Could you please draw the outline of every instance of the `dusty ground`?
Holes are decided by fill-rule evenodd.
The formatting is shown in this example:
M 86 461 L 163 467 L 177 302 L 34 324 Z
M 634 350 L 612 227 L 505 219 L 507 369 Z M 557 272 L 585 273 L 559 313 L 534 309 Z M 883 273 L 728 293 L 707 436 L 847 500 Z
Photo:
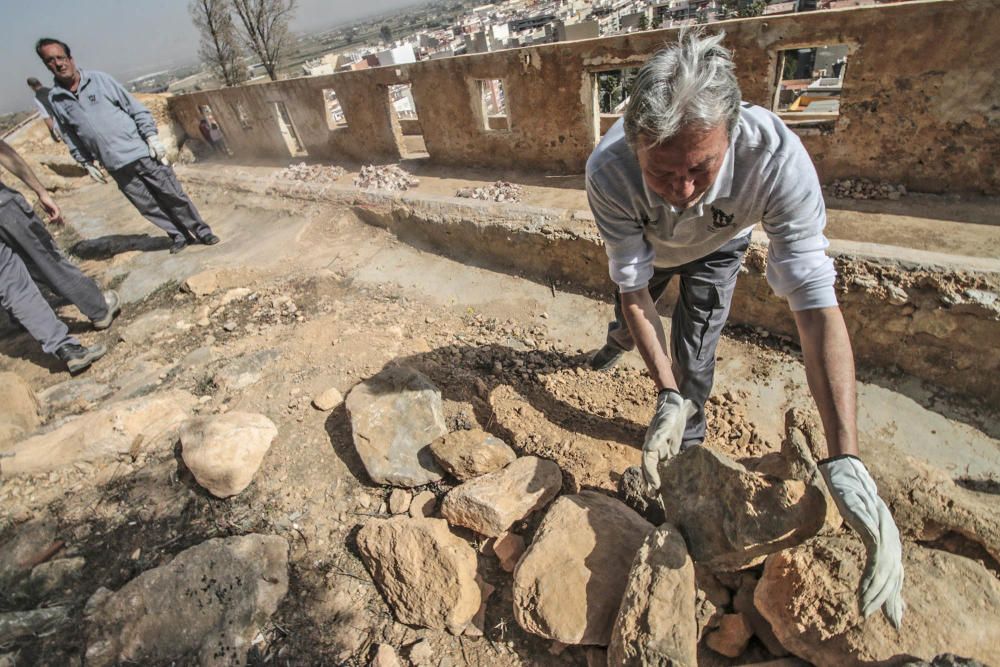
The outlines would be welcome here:
M 83 185 L 60 195 L 71 228 L 60 235 L 89 274 L 120 291 L 127 305 L 109 332 L 93 333 L 71 305 L 59 309 L 85 342 L 105 342 L 112 350 L 85 376 L 116 390 L 104 401 L 180 388 L 202 397 L 201 414 L 237 410 L 265 413 L 280 431 L 252 485 L 226 502 L 207 495 L 187 473 L 175 449 L 143 452 L 139 457 L 0 482 L 0 540 L 24 519 L 47 517 L 57 522 L 66 542 L 63 555 L 84 555 L 88 562 L 85 578 L 66 601 L 78 612 L 98 585 L 116 589 L 135 575 L 210 537 L 256 532 L 282 534 L 291 542 L 291 590 L 251 653 L 251 664 L 365 664 L 379 641 L 403 648 L 427 637 L 445 665 L 587 664 L 590 649 L 572 646 L 562 651 L 519 630 L 512 617 L 510 578 L 484 555 L 480 567 L 499 591 L 490 599 L 485 639 L 462 638 L 396 623 L 355 553 L 354 536 L 361 522 L 384 513 L 388 489 L 372 485 L 354 452 L 348 418 L 342 406 L 327 414 L 311 407 L 310 398 L 333 385 L 346 395 L 353 385 L 391 363 L 407 363 L 425 372 L 443 392 L 449 429 L 480 425 L 523 452 L 555 459 L 565 471 L 567 491 L 589 486 L 613 490 L 624 467 L 638 463 L 638 448 L 652 409 L 653 391 L 635 354 L 612 373 L 592 373 L 583 362 L 602 343 L 608 303 L 461 264 L 413 249 L 342 210 L 307 203 L 194 189 L 190 193 L 224 243 L 169 255 L 158 231 L 139 217 L 113 186 Z M 973 484 L 988 485 L 1000 475 L 1000 421 L 993 409 L 950 397 L 911 379 L 860 369 L 861 444 L 886 441 Z M 777 449 L 787 407 L 810 404 L 799 354 L 790 343 L 754 331 L 728 330 L 720 346 L 719 370 L 709 414 L 710 443 L 741 458 Z M 37 392 L 69 378 L 27 335 L 8 327 L 0 344 L 0 368 L 25 376 Z M 65 631 L 0 648 L 17 656 L 18 664 L 74 664 L 84 647 L 80 623 Z M 577 180 L 521 179 L 528 203 L 577 209 L 586 207 Z M 955 240 L 955 250 L 998 253 L 1000 232 L 995 216 L 983 223 L 922 220 L 928 231 L 913 230 L 914 242 L 934 244 L 941 225 L 974 225 L 980 242 Z M 512 175 L 494 174 L 461 178 L 418 171 L 421 193 L 442 194 Z M 219 292 L 200 299 L 177 288 L 185 278 L 208 268 L 221 270 Z M 245 389 L 230 391 L 218 380 L 247 369 L 259 370 L 261 379 Z M 11 598 L 0 593 L 0 612 L 64 600 Z M 274 171 L 274 166 L 215 165 L 190 169 Z M 904 223 L 881 209 L 863 220 L 888 225 Z M 223 307 L 222 296 L 230 287 L 250 290 Z M 94 406 L 79 402 L 50 417 L 50 421 Z M 857 219 L 841 228 L 871 235 L 872 229 Z M 705 664 L 735 664 L 706 651 Z M 767 656 L 757 644 L 743 658 Z M 443 483 L 430 487 L 440 495 L 449 488 Z

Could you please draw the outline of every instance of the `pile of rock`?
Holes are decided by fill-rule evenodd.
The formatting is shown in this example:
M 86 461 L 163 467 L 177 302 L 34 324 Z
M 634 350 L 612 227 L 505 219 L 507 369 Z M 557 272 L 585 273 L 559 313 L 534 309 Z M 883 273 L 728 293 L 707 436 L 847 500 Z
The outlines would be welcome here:
M 362 168 L 359 174 L 354 180 L 354 186 L 359 188 L 373 190 L 404 191 L 411 187 L 419 186 L 419 180 L 396 165 L 387 165 L 383 166 L 367 165 Z
M 517 202 L 521 200 L 523 189 L 521 186 L 504 181 L 498 180 L 493 185 L 471 188 L 461 188 L 456 192 L 456 196 L 462 198 L 472 198 L 486 201 L 501 202 Z
M 905 186 L 901 184 L 895 185 L 882 181 L 877 183 L 865 178 L 860 179 L 849 179 L 835 180 L 830 187 L 830 191 L 833 196 L 839 198 L 848 198 L 868 200 L 897 200 L 908 194 Z
M 299 181 L 322 184 L 335 182 L 346 173 L 345 169 L 339 166 L 312 164 L 301 162 L 287 167 L 274 173 L 272 177 L 277 180 L 284 180 Z

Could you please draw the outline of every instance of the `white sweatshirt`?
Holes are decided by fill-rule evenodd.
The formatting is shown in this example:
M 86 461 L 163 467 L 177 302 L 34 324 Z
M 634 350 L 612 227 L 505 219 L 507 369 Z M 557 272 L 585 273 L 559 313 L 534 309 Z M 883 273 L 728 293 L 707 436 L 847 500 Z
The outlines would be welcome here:
M 835 269 L 825 250 L 830 245 L 823 233 L 826 221 L 825 205 L 815 169 L 800 139 L 772 112 L 744 103 L 724 161 L 715 182 L 697 203 L 684 210 L 677 209 L 647 188 L 636 158 L 625 139 L 622 119 L 615 123 L 592 153 L 586 166 L 586 184 L 589 202 L 608 253 L 610 276 L 623 293 L 646 288 L 655 267 L 672 268 L 707 256 L 735 237 L 748 235 L 759 221 L 770 238 L 766 277 L 776 295 L 787 298 L 793 311 L 838 305 L 834 291 Z

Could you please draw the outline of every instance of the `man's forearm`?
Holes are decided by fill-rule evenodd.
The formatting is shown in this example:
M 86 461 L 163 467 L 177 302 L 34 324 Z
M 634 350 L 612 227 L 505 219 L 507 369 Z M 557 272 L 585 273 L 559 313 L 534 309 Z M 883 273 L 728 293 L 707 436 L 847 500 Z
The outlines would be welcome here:
M 644 288 L 639 290 L 621 293 L 621 303 L 624 316 L 634 341 L 658 390 L 669 389 L 677 390 L 677 384 L 671 369 L 671 362 L 667 349 L 663 327 L 648 289 Z
M 808 383 L 823 422 L 830 456 L 849 454 L 858 455 L 856 416 L 856 386 L 853 354 L 847 330 L 839 307 L 801 310 L 794 313 L 802 347 Z
M 0 165 L 12 173 L 21 180 L 39 196 L 46 192 L 44 187 L 29 166 L 18 153 L 5 142 L 0 139 Z

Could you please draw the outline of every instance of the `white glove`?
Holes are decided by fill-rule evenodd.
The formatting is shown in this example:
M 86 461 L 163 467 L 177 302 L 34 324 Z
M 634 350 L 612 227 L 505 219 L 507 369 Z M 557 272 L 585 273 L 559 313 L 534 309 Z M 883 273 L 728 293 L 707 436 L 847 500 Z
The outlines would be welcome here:
M 89 176 L 95 181 L 104 184 L 108 183 L 100 168 L 94 163 L 86 162 L 82 164 L 87 171 Z
M 148 145 L 150 157 L 164 164 L 168 164 L 167 159 L 167 151 L 165 146 L 157 135 L 155 134 L 147 137 L 146 141 Z
M 843 518 L 860 536 L 866 548 L 866 565 L 859 589 L 861 611 L 866 618 L 881 606 L 894 627 L 899 628 L 905 607 L 901 593 L 903 582 L 902 549 L 899 531 L 884 501 L 879 497 L 876 485 L 861 460 L 850 454 L 823 460 L 818 466 Z
M 679 453 L 687 420 L 698 411 L 693 402 L 685 399 L 676 391 L 665 389 L 658 394 L 655 413 L 647 430 L 643 447 L 642 464 L 642 472 L 647 485 L 647 491 L 651 494 L 656 492 L 660 486 L 658 467 L 659 463 L 672 457 Z

